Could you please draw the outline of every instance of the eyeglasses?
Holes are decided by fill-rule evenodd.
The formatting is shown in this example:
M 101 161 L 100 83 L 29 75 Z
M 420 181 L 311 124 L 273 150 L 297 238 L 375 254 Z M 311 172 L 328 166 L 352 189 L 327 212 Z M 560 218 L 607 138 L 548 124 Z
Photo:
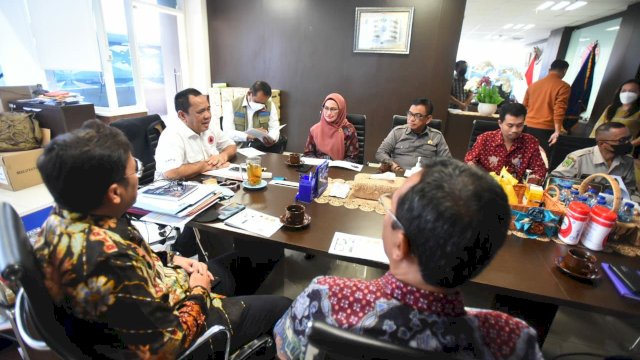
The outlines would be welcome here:
M 413 113 L 409 111 L 407 111 L 406 114 L 407 118 L 409 118 L 413 117 L 416 119 L 420 121 L 426 118 L 429 115 L 418 113 Z
M 323 110 L 327 112 L 329 112 L 334 113 L 339 111 L 339 108 L 331 108 L 324 106 L 323 105 L 322 110 Z
M 378 201 L 382 206 L 386 213 L 387 213 L 392 217 L 393 221 L 397 224 L 400 229 L 400 230 L 404 231 L 404 227 L 401 222 L 400 222 L 392 211 L 391 209 L 392 207 L 392 195 L 389 193 L 384 193 L 386 194 L 382 194 L 379 198 Z
M 139 179 L 143 174 L 144 168 L 143 162 L 136 158 L 133 158 L 133 159 L 135 163 L 135 172 L 133 173 L 127 174 L 122 178 L 127 177 L 135 174 Z
M 628 137 L 624 137 L 617 139 L 612 139 L 608 140 L 604 139 L 599 140 L 599 141 L 616 143 L 617 144 L 625 144 L 630 142 L 632 138 L 631 136 L 626 136 Z

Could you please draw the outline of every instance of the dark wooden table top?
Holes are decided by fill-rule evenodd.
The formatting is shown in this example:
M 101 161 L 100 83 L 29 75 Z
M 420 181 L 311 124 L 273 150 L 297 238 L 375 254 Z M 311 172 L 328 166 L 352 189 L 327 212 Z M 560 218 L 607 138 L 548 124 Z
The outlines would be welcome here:
M 620 296 L 600 266 L 601 278 L 592 283 L 578 281 L 563 274 L 555 265 L 555 259 L 565 254 L 570 247 L 556 243 L 510 237 L 489 266 L 472 281 L 497 293 L 612 315 L 640 318 L 640 302 Z M 382 233 L 383 216 L 377 213 L 313 202 L 305 205 L 307 213 L 311 216 L 310 226 L 300 230 L 280 229 L 269 239 L 237 229 L 228 227 L 220 222 L 206 224 L 193 221 L 190 225 L 206 231 L 231 233 L 236 237 L 267 240 L 280 243 L 283 247 L 308 253 L 326 255 L 343 260 L 380 268 L 388 268 L 386 264 L 371 261 L 327 254 L 335 231 L 352 234 L 380 238 Z M 238 191 L 232 200 L 255 210 L 274 216 L 282 215 L 286 206 L 294 203 L 297 189 L 268 184 L 267 189 L 256 191 Z M 277 154 L 262 155 L 262 165 L 275 176 L 283 176 L 292 181 L 297 181 L 299 173 L 284 163 L 285 157 Z M 638 267 L 640 263 L 636 258 L 598 252 L 598 262 L 607 262 Z M 353 179 L 357 172 L 339 168 L 330 168 L 329 176 L 333 178 Z M 236 162 L 242 162 L 245 156 L 239 155 Z M 366 168 L 362 171 L 374 172 L 372 168 Z

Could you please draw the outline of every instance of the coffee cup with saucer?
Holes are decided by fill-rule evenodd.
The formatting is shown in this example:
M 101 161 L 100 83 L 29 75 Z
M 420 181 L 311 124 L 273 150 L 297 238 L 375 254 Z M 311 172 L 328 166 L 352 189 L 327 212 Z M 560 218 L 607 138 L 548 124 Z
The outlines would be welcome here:
M 594 280 L 600 277 L 600 272 L 598 269 L 596 256 L 584 249 L 577 248 L 573 248 L 568 251 L 566 255 L 556 259 L 556 264 L 559 269 L 566 274 L 581 280 Z
M 300 204 L 293 204 L 285 207 L 285 213 L 279 218 L 284 227 L 292 229 L 299 229 L 305 227 L 309 225 L 311 221 L 311 217 L 305 213 L 305 207 Z

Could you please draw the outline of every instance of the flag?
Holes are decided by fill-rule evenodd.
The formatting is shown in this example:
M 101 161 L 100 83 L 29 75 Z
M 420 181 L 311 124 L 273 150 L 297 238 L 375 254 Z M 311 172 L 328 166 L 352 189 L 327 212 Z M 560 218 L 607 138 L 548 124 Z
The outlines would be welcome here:
M 527 84 L 527 86 L 531 85 L 533 81 L 533 75 L 535 64 L 536 58 L 535 54 L 532 58 L 530 63 L 525 73 L 525 77 Z
M 567 110 L 563 124 L 563 127 L 568 130 L 578 122 L 581 113 L 585 111 L 588 105 L 591 92 L 594 75 L 594 70 L 596 63 L 596 51 L 598 44 L 596 40 L 586 57 L 571 87 L 571 92 Z

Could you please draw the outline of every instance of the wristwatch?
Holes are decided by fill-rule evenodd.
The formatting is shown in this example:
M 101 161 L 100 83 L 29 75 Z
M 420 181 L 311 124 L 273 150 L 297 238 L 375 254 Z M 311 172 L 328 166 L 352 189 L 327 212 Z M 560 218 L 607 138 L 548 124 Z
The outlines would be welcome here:
M 174 257 L 176 256 L 180 256 L 182 255 L 178 252 L 170 250 L 167 250 L 167 265 L 168 267 L 172 267 L 175 265 L 174 262 Z

